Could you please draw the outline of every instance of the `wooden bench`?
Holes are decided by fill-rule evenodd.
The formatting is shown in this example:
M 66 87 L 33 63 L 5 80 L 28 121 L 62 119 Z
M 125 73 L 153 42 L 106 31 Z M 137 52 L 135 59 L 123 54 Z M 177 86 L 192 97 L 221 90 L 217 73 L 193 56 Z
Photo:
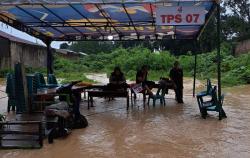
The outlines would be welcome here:
M 129 95 L 128 91 L 118 91 L 102 90 L 89 90 L 88 93 L 88 110 L 90 107 L 90 103 L 92 107 L 93 105 L 93 97 L 100 97 L 115 98 L 119 98 L 119 97 L 123 98 L 127 98 L 127 111 L 129 108 Z

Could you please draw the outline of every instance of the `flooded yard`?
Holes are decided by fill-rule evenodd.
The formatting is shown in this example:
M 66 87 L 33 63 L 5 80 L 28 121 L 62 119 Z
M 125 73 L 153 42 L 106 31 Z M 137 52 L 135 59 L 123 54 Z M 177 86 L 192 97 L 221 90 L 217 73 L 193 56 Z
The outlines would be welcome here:
M 53 144 L 48 144 L 47 139 L 44 140 L 45 145 L 42 149 L 34 150 L 0 150 L 0 158 L 54 158 L 58 157 L 63 158 L 73 158 L 77 157 L 96 158 L 117 158 L 165 158 L 169 157 L 186 158 L 196 157 L 199 158 L 223 157 L 228 158 L 250 158 L 250 85 L 231 88 L 227 88 L 222 91 L 226 94 L 224 105 L 228 118 L 219 122 L 217 113 L 210 113 L 209 117 L 205 120 L 201 118 L 197 104 L 196 99 L 192 97 L 192 79 L 185 79 L 185 89 L 184 104 L 177 104 L 174 99 L 174 93 L 170 90 L 166 98 L 166 106 L 162 106 L 158 102 L 154 108 L 152 104 L 143 106 L 142 96 L 138 97 L 134 106 L 126 111 L 126 99 L 117 99 L 110 101 L 100 98 L 94 98 L 94 107 L 87 111 L 87 104 L 86 100 L 81 103 L 81 113 L 86 116 L 89 122 L 89 126 L 85 129 L 74 130 L 67 138 L 61 139 L 56 139 Z

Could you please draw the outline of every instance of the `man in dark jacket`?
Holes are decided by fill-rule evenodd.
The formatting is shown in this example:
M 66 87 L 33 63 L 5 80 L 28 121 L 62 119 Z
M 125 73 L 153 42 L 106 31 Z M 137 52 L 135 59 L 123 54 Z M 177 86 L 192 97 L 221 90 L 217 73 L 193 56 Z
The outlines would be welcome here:
M 178 103 L 183 103 L 183 71 L 178 61 L 175 61 L 174 65 L 170 72 L 170 79 L 174 82 L 175 86 L 175 89 L 176 99 Z

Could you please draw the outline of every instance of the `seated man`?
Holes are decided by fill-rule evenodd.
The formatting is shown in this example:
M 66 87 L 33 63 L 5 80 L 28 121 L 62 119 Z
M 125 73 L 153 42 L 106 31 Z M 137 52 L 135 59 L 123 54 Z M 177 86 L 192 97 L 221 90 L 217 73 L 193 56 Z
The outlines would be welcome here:
M 121 89 L 125 88 L 123 89 L 127 88 L 126 80 L 123 73 L 122 72 L 120 68 L 121 67 L 116 66 L 118 67 L 115 67 L 113 72 L 111 74 L 109 80 L 108 88 L 111 89 L 118 90 L 116 89 Z
M 147 79 L 148 71 L 148 67 L 147 65 L 143 65 L 140 70 L 137 71 L 136 78 L 136 83 L 139 84 L 141 83 L 144 90 L 146 90 L 146 92 L 150 95 L 152 95 L 153 94 L 151 90 L 153 88 L 151 88 L 155 83 L 152 81 L 148 81 Z

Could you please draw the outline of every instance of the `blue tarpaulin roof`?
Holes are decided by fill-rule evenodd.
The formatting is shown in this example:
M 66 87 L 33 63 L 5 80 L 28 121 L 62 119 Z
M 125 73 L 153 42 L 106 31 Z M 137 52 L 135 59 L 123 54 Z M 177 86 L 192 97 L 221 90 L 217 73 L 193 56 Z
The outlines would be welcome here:
M 108 40 L 109 36 L 113 36 L 113 40 L 135 40 L 148 38 L 151 39 L 162 39 L 166 38 L 171 39 L 194 39 L 198 37 L 205 24 L 201 25 L 184 26 L 160 26 L 155 24 L 155 11 L 157 6 L 182 6 L 203 7 L 206 14 L 206 22 L 208 20 L 215 8 L 216 0 L 155 0 L 76 0 L 2 0 L 0 3 L 0 21 L 26 32 L 43 40 L 47 39 L 60 41 L 67 40 L 73 41 L 76 40 Z

